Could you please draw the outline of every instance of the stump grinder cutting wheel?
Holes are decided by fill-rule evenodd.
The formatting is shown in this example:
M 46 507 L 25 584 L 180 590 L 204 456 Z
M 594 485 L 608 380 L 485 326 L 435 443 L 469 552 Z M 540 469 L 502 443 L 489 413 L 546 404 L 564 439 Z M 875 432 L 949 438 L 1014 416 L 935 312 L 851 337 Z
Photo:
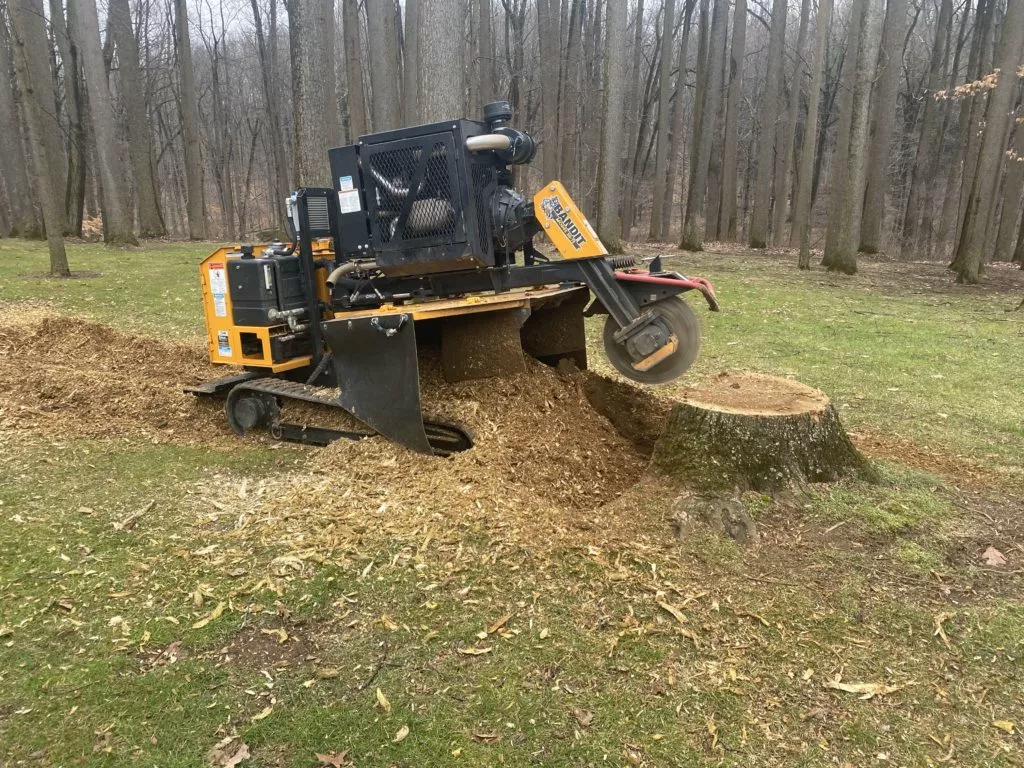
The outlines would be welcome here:
M 454 381 L 525 372 L 525 353 L 553 366 L 566 357 L 586 368 L 585 316 L 607 314 L 603 342 L 608 359 L 622 375 L 642 383 L 665 383 L 681 376 L 697 357 L 700 339 L 697 317 L 678 294 L 698 290 L 713 312 L 719 308 L 711 282 L 663 270 L 659 259 L 611 258 L 594 230 L 558 181 L 549 182 L 529 201 L 513 188 L 511 166 L 529 163 L 536 152 L 533 138 L 510 125 L 511 109 L 506 101 L 485 105 L 483 121 L 455 120 L 363 136 L 357 144 L 329 150 L 333 188 L 299 188 L 287 201 L 293 243 L 223 247 L 206 258 L 200 266 L 209 353 L 212 363 L 241 367 L 244 371 L 187 390 L 196 395 L 225 398 L 228 422 L 239 435 L 263 427 L 280 439 L 316 444 L 377 433 L 417 451 L 446 454 L 472 447 L 472 436 L 457 424 L 423 419 L 420 400 L 419 351 L 424 345 L 438 347 L 445 378 Z M 288 406 L 302 403 L 348 413 L 356 427 L 310 426 L 287 421 Z M 533 238 L 544 232 L 562 257 L 549 260 L 534 247 Z

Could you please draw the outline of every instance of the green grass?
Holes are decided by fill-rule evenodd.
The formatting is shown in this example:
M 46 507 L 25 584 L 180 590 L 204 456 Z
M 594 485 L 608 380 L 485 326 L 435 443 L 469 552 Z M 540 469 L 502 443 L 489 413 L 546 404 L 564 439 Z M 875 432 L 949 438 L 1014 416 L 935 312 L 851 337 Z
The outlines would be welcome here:
M 975 551 L 992 542 L 1019 568 L 1014 508 L 997 509 L 956 491 L 957 479 L 881 463 L 883 484 L 843 483 L 814 489 L 795 507 L 777 508 L 765 497 L 749 500 L 764 540 L 757 553 L 710 535 L 650 542 L 603 553 L 502 538 L 498 530 L 445 530 L 444 500 L 437 500 L 435 544 L 422 548 L 423 529 L 392 537 L 374 529 L 372 509 L 357 539 L 311 557 L 294 543 L 259 537 L 230 499 L 240 484 L 304 471 L 308 451 L 249 443 L 204 447 L 131 441 L 57 440 L 0 431 L 0 765 L 206 765 L 206 752 L 226 734 L 238 735 L 253 754 L 242 766 L 313 766 L 315 754 L 348 751 L 357 765 L 926 765 L 939 763 L 952 746 L 961 765 L 1020 765 L 1023 744 L 991 723 L 1008 719 L 1022 729 L 1024 622 L 1019 576 L 982 570 Z M 687 259 L 686 269 L 714 279 L 726 311 L 710 316 L 699 375 L 733 367 L 791 374 L 832 394 L 849 425 L 884 436 L 895 434 L 1011 472 L 1022 465 L 1021 322 L 983 294 L 888 291 L 866 276 L 838 281 L 764 259 L 706 255 Z M 201 333 L 196 266 L 213 245 L 162 244 L 129 251 L 71 245 L 71 268 L 99 272 L 101 277 L 64 282 L 38 278 L 47 263 L 42 244 L 0 241 L 0 301 L 44 300 L 60 310 L 154 335 L 188 338 Z M 840 674 L 843 683 L 884 683 L 897 689 L 868 701 L 823 685 Z M 161 651 L 178 641 L 183 654 L 177 663 L 153 665 Z M 681 625 L 658 601 L 680 606 L 688 621 Z M 477 637 L 506 614 L 503 631 Z M 283 646 L 266 632 L 280 629 L 290 636 Z M 390 701 L 390 713 L 377 704 L 377 688 Z M 279 557 L 301 556 L 301 572 Z M 221 616 L 198 625 L 221 603 Z

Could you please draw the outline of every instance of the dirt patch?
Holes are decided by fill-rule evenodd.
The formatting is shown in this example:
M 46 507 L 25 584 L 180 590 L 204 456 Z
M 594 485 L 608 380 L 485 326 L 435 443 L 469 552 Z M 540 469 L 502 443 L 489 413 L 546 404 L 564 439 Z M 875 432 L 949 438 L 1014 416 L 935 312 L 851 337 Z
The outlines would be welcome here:
M 278 669 L 301 666 L 315 661 L 317 650 L 315 642 L 305 628 L 287 627 L 259 627 L 251 626 L 242 630 L 232 638 L 231 642 L 211 654 L 220 664 L 259 669 Z
M 12 313 L 0 328 L 0 429 L 28 429 L 50 435 L 103 438 L 127 435 L 190 442 L 229 434 L 216 405 L 182 393 L 182 386 L 220 375 L 207 361 L 201 345 L 170 342 L 120 332 L 108 326 L 29 307 Z

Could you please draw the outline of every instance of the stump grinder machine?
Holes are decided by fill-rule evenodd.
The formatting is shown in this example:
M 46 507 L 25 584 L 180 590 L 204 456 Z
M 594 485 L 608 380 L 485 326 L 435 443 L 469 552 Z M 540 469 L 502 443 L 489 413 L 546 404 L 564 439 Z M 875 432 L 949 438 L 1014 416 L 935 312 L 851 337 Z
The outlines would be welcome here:
M 196 395 L 226 398 L 227 421 L 237 434 L 264 427 L 279 439 L 318 444 L 377 433 L 416 451 L 446 454 L 471 447 L 473 437 L 457 424 L 425 420 L 421 411 L 418 348 L 439 348 L 444 377 L 450 382 L 526 371 L 525 353 L 553 366 L 566 357 L 581 369 L 586 366 L 585 316 L 605 314 L 603 345 L 611 364 L 627 378 L 644 383 L 665 383 L 682 375 L 696 359 L 700 341 L 698 318 L 678 294 L 698 290 L 712 310 L 719 308 L 710 282 L 662 270 L 660 259 L 612 258 L 560 182 L 549 182 L 530 201 L 513 188 L 512 166 L 530 163 L 537 149 L 530 135 L 511 126 L 510 104 L 497 101 L 484 107 L 482 121 L 462 119 L 366 135 L 357 144 L 328 151 L 333 188 L 299 188 L 287 202 L 293 242 L 220 248 L 200 264 L 210 361 L 240 367 L 244 371 L 188 389 Z M 366 429 L 316 427 L 287 421 L 287 406 L 297 401 L 344 410 Z M 543 232 L 561 257 L 549 259 L 534 246 L 534 238 Z

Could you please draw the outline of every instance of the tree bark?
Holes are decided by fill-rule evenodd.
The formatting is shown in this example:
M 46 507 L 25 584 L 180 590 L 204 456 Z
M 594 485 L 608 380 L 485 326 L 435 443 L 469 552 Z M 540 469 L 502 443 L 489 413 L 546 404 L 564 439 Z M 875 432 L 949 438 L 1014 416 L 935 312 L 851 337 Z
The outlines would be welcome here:
M 674 193 L 677 175 L 681 177 L 677 170 L 684 156 L 683 152 L 685 127 L 685 112 L 683 106 L 686 88 L 688 47 L 693 11 L 698 0 L 685 0 L 684 20 L 680 37 L 676 80 L 674 88 L 670 120 L 672 126 L 668 166 L 666 170 L 667 182 L 662 210 L 661 227 L 659 238 L 663 243 L 670 239 L 671 220 L 674 207 Z M 707 22 L 706 1 L 702 1 L 703 23 Z M 686 192 L 686 186 L 681 184 L 680 196 L 682 200 Z
M 362 58 L 360 38 L 359 0 L 341 0 L 342 5 L 346 82 L 348 95 L 349 129 L 348 142 L 354 143 L 367 132 L 365 93 L 362 72 Z M 408 63 L 405 71 L 407 82 L 411 72 L 414 78 L 417 71 L 414 65 L 410 67 Z M 418 6 L 417 0 L 412 0 L 409 6 Z M 407 10 L 407 22 L 412 15 Z M 412 88 L 412 93 L 416 94 L 416 89 Z
M 1000 73 L 997 85 L 989 94 L 985 115 L 985 126 L 974 175 L 970 183 L 960 237 L 954 259 L 950 267 L 956 274 L 957 282 L 971 284 L 979 282 L 984 271 L 985 252 L 984 247 L 998 182 L 999 165 L 1004 151 L 1010 119 L 1009 115 L 1016 86 L 1015 72 L 1021 63 L 1024 46 L 1024 0 L 1008 0 L 1006 17 L 1003 21 L 997 61 Z
M 64 193 L 65 234 L 80 237 L 82 233 L 83 213 L 87 164 L 87 151 L 84 121 L 88 119 L 84 109 L 84 86 L 82 82 L 80 60 L 77 44 L 72 41 L 68 29 L 69 24 L 73 26 L 73 6 L 69 8 L 69 13 L 66 19 L 63 4 L 58 0 L 50 0 L 50 23 L 58 54 L 63 65 L 64 79 L 65 110 L 67 118 L 67 154 L 66 181 Z
M 930 56 L 926 90 L 923 97 L 923 106 L 917 150 L 911 171 L 902 227 L 900 247 L 901 256 L 907 258 L 917 250 L 921 222 L 923 201 L 931 195 L 930 187 L 942 138 L 943 106 L 933 97 L 934 93 L 942 88 L 944 71 L 952 33 L 952 0 L 941 0 L 934 42 Z
M 1015 127 L 1011 149 L 1006 159 L 1006 172 L 1002 195 L 1002 207 L 993 252 L 993 260 L 1012 261 L 1015 248 L 1015 240 L 1020 213 L 1022 194 L 1024 190 L 1024 126 L 1018 123 Z M 1022 111 L 1019 107 L 1017 114 L 1019 119 Z
M 598 187 L 598 234 L 610 252 L 615 253 L 622 251 L 619 221 L 622 183 L 621 174 L 622 147 L 624 127 L 620 118 L 602 120 L 601 127 L 601 148 Z M 607 9 L 604 73 L 605 86 L 603 104 L 603 114 L 610 117 L 623 115 L 625 104 L 626 60 L 620 55 L 627 45 L 627 14 L 626 3 L 611 2 Z
M 264 32 L 262 17 L 257 0 L 251 0 L 259 62 L 265 112 L 265 118 L 269 124 L 269 134 L 271 147 L 269 172 L 272 176 L 270 183 L 271 196 L 270 211 L 275 228 L 282 233 L 286 231 L 285 212 L 285 200 L 290 192 L 288 181 L 289 176 L 285 154 L 284 138 L 281 123 L 281 111 L 276 79 L 276 8 L 277 0 L 270 0 L 270 25 L 271 37 L 269 46 Z M 350 122 L 352 118 L 353 105 L 350 91 L 349 106 Z
M 746 0 L 736 0 L 733 19 L 733 31 L 731 49 L 729 59 L 729 75 L 726 99 L 722 174 L 723 178 L 721 206 L 720 210 L 721 234 L 726 240 L 733 241 L 737 240 L 738 231 L 737 210 L 737 182 L 738 170 L 737 155 L 738 133 L 738 118 L 743 87 L 743 75 L 746 41 Z
M 70 272 L 63 240 L 64 218 L 59 199 L 60 185 L 56 183 L 47 154 L 48 146 L 45 122 L 53 101 L 52 78 L 47 54 L 48 48 L 41 0 L 9 0 L 12 28 L 14 61 L 21 92 L 24 97 L 29 144 L 48 242 L 51 275 L 69 276 Z
M 310 45 L 310 40 L 320 40 L 322 34 L 318 26 L 326 21 L 322 5 L 332 0 L 290 0 L 287 4 L 289 19 L 289 35 L 291 56 L 295 150 L 295 178 L 298 186 L 331 186 L 327 152 L 331 144 L 326 127 L 333 95 L 330 86 L 331 81 L 326 70 L 333 67 L 316 45 Z
M 393 35 L 388 32 L 393 26 L 394 0 L 366 0 L 368 24 L 368 40 L 372 102 L 373 131 L 381 131 L 399 128 L 401 120 L 401 106 L 399 88 L 398 56 Z M 421 8 L 421 24 L 425 17 Z M 308 0 L 291 0 L 296 3 Z
M 671 86 L 670 77 L 673 47 L 671 43 L 675 25 L 675 0 L 664 0 L 663 19 L 661 38 L 661 59 L 659 77 L 658 115 L 656 131 L 657 138 L 654 171 L 654 186 L 649 233 L 650 239 L 657 240 L 660 236 L 662 225 L 662 217 L 666 188 L 673 180 L 669 179 L 666 173 L 670 140 L 669 129 Z
M 109 0 L 109 32 L 113 37 L 117 49 L 118 67 L 124 105 L 127 138 L 136 198 L 138 224 L 140 236 L 146 238 L 162 237 L 167 233 L 159 207 L 156 182 L 153 170 L 152 145 L 143 80 L 141 75 L 138 44 L 131 22 L 131 15 L 128 0 Z
M 573 0 L 568 23 L 565 68 L 560 108 L 562 122 L 561 133 L 562 148 L 560 153 L 561 163 L 560 178 L 572 194 L 577 191 L 573 180 L 578 161 L 579 135 L 578 119 L 580 83 L 580 50 L 582 43 L 582 0 Z M 625 230 L 628 224 L 624 221 L 623 226 Z
M 558 0 L 537 0 L 538 37 L 540 58 L 539 62 L 542 122 L 540 144 L 541 166 L 545 182 L 556 179 L 560 170 L 559 143 L 559 118 L 558 109 L 560 54 L 558 19 Z M 619 59 L 625 48 L 624 39 L 622 48 L 615 53 Z
M 498 99 L 496 68 L 496 62 L 497 50 L 495 46 L 493 27 L 493 13 L 491 0 L 478 0 L 478 35 L 477 88 L 479 96 L 483 103 L 488 103 Z M 575 0 L 573 10 L 576 14 L 580 14 L 579 0 Z M 570 33 L 569 45 L 572 46 L 572 38 Z M 477 109 L 483 105 L 474 105 Z
M 686 392 L 684 401 L 674 404 L 663 433 L 655 445 L 650 470 L 683 482 L 689 487 L 705 490 L 751 490 L 771 492 L 812 483 L 833 482 L 850 475 L 874 483 L 880 479 L 876 471 L 851 443 L 832 404 L 824 393 L 790 380 L 757 374 L 723 373 L 710 383 Z
M 718 70 L 717 82 L 719 87 L 710 95 L 707 105 L 712 111 L 712 138 L 709 156 L 704 222 L 706 239 L 716 241 L 721 239 L 720 209 L 722 194 L 722 163 L 725 101 L 722 86 L 726 78 L 726 45 L 724 35 L 720 49 L 711 51 L 710 65 Z M 727 19 L 723 23 L 727 25 Z
M 801 73 L 804 67 L 804 53 L 810 9 L 810 0 L 802 0 L 795 52 L 795 57 L 787 107 L 780 131 L 782 138 L 780 151 L 776 155 L 774 183 L 775 187 L 772 232 L 772 240 L 777 244 L 784 242 L 784 231 L 789 209 L 790 175 L 792 170 L 798 110 L 799 110 Z
M 767 66 L 767 79 L 760 117 L 761 130 L 757 153 L 757 162 L 753 202 L 749 231 L 748 244 L 753 248 L 764 248 L 767 244 L 770 219 L 773 162 L 777 133 L 777 123 L 781 107 L 782 72 L 787 5 L 785 0 L 773 0 Z
M 799 245 L 799 269 L 810 269 L 810 227 L 812 203 L 811 193 L 817 131 L 825 59 L 832 8 L 832 0 L 819 0 L 818 13 L 816 21 L 816 42 L 813 62 L 810 66 L 811 78 L 807 116 L 804 131 L 804 140 L 798 172 L 797 192 L 795 196 L 793 234 Z
M 860 251 L 871 254 L 876 253 L 882 248 L 885 214 L 885 196 L 888 185 L 888 174 L 892 142 L 895 126 L 898 85 L 903 72 L 903 49 L 906 31 L 907 13 L 907 0 L 888 0 L 886 10 L 884 26 L 884 45 L 879 60 L 880 72 L 877 76 L 877 88 L 871 104 L 874 126 L 870 145 L 864 206 L 860 236 Z
M 187 0 L 175 0 L 175 39 L 180 80 L 182 139 L 184 146 L 185 172 L 187 191 L 187 214 L 189 240 L 204 240 L 207 236 L 206 211 L 203 186 L 203 174 L 200 144 L 198 98 L 193 67 L 187 7 Z
M 704 89 L 705 95 L 701 100 L 701 117 L 699 130 L 695 130 L 695 167 L 690 171 L 691 182 L 687 192 L 683 228 L 680 244 L 680 249 L 697 251 L 702 250 L 703 211 L 706 193 L 708 168 L 713 138 L 712 129 L 715 113 L 716 96 L 721 88 L 722 68 L 715 65 L 714 52 L 724 50 L 727 26 L 728 0 L 715 0 L 708 45 L 708 54 L 705 66 Z
M 33 204 L 28 168 L 32 161 L 25 153 L 22 132 L 14 90 L 14 69 L 5 24 L 0 17 L 0 170 L 6 190 L 10 214 L 10 234 L 32 239 L 44 237 L 44 228 L 40 213 Z
M 422 89 L 420 99 L 423 121 L 428 122 L 456 119 L 462 116 L 465 85 L 464 71 L 460 47 L 451 44 L 451 31 L 452 19 L 461 18 L 461 0 L 421 0 L 420 46 L 430 55 L 423 56 L 420 63 L 421 81 L 429 86 Z
M 626 149 L 632 156 L 625 171 L 628 178 L 626 195 L 623 202 L 622 223 L 622 238 L 629 241 L 632 236 L 632 228 L 635 222 L 637 208 L 635 199 L 640 180 L 638 179 L 640 148 L 644 131 L 644 122 L 645 103 L 641 77 L 641 61 L 643 57 L 643 32 L 644 0 L 638 0 L 637 9 L 634 15 L 634 32 L 631 69 L 627 99 L 628 134 L 626 141 Z M 581 16 L 584 9 L 580 7 Z
M 856 52 L 856 58 L 848 63 L 854 71 L 848 151 L 844 154 L 836 154 L 837 162 L 848 167 L 843 185 L 838 188 L 833 187 L 832 195 L 837 196 L 838 216 L 829 220 L 829 229 L 836 228 L 833 250 L 827 242 L 824 263 L 829 270 L 850 274 L 855 273 L 857 268 L 857 253 L 866 179 L 867 152 L 871 87 L 880 43 L 882 15 L 877 7 L 878 0 L 865 0 L 856 43 L 851 40 L 851 46 Z

